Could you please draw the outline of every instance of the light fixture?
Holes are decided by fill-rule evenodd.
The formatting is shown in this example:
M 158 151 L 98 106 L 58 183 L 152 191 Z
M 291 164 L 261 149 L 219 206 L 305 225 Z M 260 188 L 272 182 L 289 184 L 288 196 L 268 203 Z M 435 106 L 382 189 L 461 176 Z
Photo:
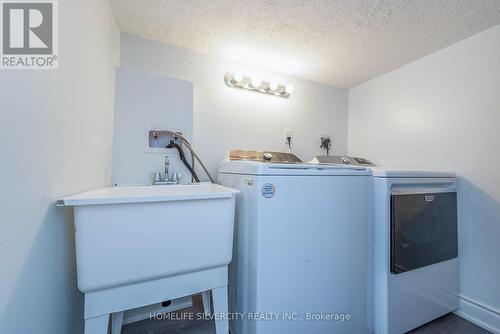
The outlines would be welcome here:
M 243 74 L 240 72 L 235 72 L 234 75 L 234 80 L 237 82 L 241 82 L 244 78 Z
M 250 82 L 250 84 L 254 87 L 252 88 L 257 88 L 262 84 L 262 80 L 258 77 L 253 77 Z
M 224 81 L 227 86 L 231 88 L 239 88 L 248 90 L 256 92 L 266 93 L 272 95 L 288 98 L 294 90 L 293 85 L 287 84 L 289 85 L 280 84 L 274 81 L 262 81 L 259 77 L 255 76 L 251 77 L 247 76 L 240 72 L 235 72 L 234 74 L 227 72 L 224 77 Z

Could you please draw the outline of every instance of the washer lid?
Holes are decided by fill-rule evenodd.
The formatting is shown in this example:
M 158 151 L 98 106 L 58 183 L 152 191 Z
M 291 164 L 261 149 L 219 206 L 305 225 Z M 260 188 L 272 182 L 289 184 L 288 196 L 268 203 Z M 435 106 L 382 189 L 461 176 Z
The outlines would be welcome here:
M 424 170 L 406 169 L 392 169 L 376 167 L 371 167 L 373 177 L 388 178 L 453 178 L 457 176 L 451 172 L 437 171 Z

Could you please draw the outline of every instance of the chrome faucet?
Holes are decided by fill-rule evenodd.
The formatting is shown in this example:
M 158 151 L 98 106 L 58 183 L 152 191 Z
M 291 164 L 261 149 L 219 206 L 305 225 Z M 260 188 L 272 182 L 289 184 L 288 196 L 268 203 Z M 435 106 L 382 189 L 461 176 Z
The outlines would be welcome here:
M 181 182 L 182 174 L 180 172 L 176 172 L 172 174 L 172 178 L 171 181 L 174 182 L 176 183 L 174 184 L 180 184 Z
M 165 182 L 169 182 L 169 163 L 170 165 L 169 156 L 167 155 L 165 156 L 164 167 L 164 174 L 163 181 Z
M 168 155 L 165 156 L 164 165 L 164 171 L 163 176 L 160 172 L 156 172 L 154 175 L 153 181 L 153 185 L 163 185 L 178 184 L 177 180 L 173 175 L 172 179 L 170 179 L 169 174 L 169 170 L 170 160 Z M 178 173 L 173 173 L 176 174 Z

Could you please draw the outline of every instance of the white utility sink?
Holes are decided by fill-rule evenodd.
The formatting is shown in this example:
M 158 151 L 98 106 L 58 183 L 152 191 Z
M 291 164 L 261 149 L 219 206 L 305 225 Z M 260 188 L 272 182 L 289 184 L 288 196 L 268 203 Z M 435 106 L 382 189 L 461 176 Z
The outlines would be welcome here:
M 59 206 L 74 206 L 78 287 L 85 295 L 85 333 L 106 333 L 109 315 L 119 322 L 125 310 L 211 290 L 215 312 L 227 312 L 227 267 L 231 260 L 232 252 L 235 197 L 238 191 L 215 184 L 204 183 L 189 185 L 111 187 L 99 189 L 57 200 Z M 217 333 L 227 333 L 227 321 L 216 321 Z

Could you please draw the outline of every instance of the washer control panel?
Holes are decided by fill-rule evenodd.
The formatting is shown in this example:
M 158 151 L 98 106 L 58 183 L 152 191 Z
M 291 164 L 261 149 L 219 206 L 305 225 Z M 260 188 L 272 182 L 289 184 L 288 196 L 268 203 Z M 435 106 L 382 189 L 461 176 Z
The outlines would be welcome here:
M 235 150 L 231 150 L 229 154 L 230 160 L 244 160 L 265 162 L 276 163 L 302 163 L 302 160 L 292 153 L 279 152 L 267 151 L 255 151 Z

